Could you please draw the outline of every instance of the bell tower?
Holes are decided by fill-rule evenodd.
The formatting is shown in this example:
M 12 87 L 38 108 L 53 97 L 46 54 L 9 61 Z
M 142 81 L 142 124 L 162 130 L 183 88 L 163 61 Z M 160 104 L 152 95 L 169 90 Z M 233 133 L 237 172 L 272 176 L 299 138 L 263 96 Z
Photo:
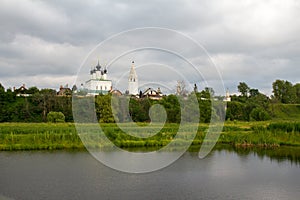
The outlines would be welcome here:
M 138 78 L 135 70 L 134 61 L 132 61 L 131 67 L 129 75 L 128 84 L 128 91 L 130 95 L 136 95 L 140 94 L 138 92 Z

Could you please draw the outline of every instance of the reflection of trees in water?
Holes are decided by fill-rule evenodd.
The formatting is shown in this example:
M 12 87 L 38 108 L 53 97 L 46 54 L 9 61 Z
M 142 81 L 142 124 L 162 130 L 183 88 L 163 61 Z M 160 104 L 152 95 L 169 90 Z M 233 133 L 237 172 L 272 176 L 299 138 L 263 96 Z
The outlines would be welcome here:
M 246 160 L 248 155 L 253 154 L 260 158 L 260 159 L 264 159 L 266 157 L 270 158 L 271 161 L 277 161 L 278 163 L 282 162 L 289 161 L 293 164 L 300 165 L 300 147 L 273 147 L 275 148 L 269 147 L 268 148 L 262 147 L 237 147 L 229 145 L 216 145 L 215 150 L 219 151 L 226 150 L 230 152 L 234 152 L 243 157 L 244 157 Z

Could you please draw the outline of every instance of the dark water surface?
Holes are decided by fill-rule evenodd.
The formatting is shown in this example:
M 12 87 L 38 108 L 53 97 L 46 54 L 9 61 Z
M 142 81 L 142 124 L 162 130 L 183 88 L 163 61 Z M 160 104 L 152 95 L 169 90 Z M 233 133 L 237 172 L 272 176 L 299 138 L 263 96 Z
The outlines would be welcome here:
M 278 150 L 239 150 L 221 149 L 213 151 L 208 157 L 202 160 L 198 159 L 197 153 L 185 153 L 177 162 L 162 170 L 145 174 L 129 174 L 116 171 L 104 166 L 96 160 L 87 152 L 45 151 L 21 152 L 0 152 L 0 199 L 26 199 L 30 200 L 39 199 L 133 199 L 257 199 L 300 199 L 300 180 L 299 149 L 291 148 Z

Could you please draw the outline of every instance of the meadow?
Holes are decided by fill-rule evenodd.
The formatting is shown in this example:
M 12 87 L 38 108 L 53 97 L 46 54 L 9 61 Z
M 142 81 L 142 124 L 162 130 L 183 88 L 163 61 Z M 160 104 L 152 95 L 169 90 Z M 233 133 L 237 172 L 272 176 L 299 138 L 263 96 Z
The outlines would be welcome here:
M 0 123 L 0 150 L 46 150 L 69 149 L 85 149 L 81 139 L 85 137 L 80 138 L 73 123 Z M 293 121 L 241 122 L 234 121 L 232 122 L 226 122 L 217 143 L 220 144 L 229 144 L 236 147 L 268 147 L 293 146 L 300 146 L 300 122 Z M 175 137 L 179 127 L 179 124 L 168 123 L 156 134 L 150 137 L 144 138 L 138 138 L 125 133 L 115 124 L 101 124 L 101 127 L 107 138 L 120 148 L 128 149 L 141 148 L 154 150 L 162 147 L 170 143 Z M 181 137 L 176 139 L 176 146 L 180 147 L 185 144 L 187 138 L 193 139 L 192 145 L 190 149 L 194 149 L 200 147 L 206 134 L 209 124 L 201 123 L 199 124 L 194 124 L 198 130 L 194 140 L 190 135 L 188 131 Z M 88 134 L 89 145 L 96 148 L 103 148 L 107 145 L 103 142 L 99 146 L 99 135 L 95 134 Z M 147 124 L 143 123 L 138 124 L 143 127 L 147 133 Z M 127 132 L 131 130 L 130 125 L 125 125 Z M 89 124 L 83 126 L 88 130 Z M 100 138 L 104 136 L 103 134 Z

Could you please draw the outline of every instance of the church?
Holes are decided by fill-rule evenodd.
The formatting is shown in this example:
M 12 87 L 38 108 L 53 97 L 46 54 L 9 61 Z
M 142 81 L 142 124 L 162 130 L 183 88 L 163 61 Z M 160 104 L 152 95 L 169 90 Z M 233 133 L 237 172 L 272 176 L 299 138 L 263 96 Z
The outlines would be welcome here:
M 101 94 L 106 94 L 110 93 L 118 95 L 122 95 L 122 93 L 118 90 L 113 90 L 112 85 L 112 80 L 107 79 L 107 69 L 101 66 L 98 61 L 97 65 L 91 69 L 90 74 L 90 78 L 89 80 L 85 82 L 85 87 L 84 87 L 87 93 L 85 94 L 88 96 L 95 96 Z M 135 70 L 135 66 L 134 61 L 132 61 L 131 66 L 129 73 L 128 80 L 128 88 L 124 94 L 129 95 L 136 98 L 149 98 L 158 100 L 162 98 L 163 96 L 159 88 L 157 91 L 151 88 L 148 88 L 145 92 L 139 91 L 138 78 L 137 74 Z
M 147 89 L 143 92 L 138 90 L 138 77 L 136 72 L 135 69 L 134 61 L 132 61 L 131 68 L 129 73 L 128 84 L 128 89 L 126 92 L 127 95 L 130 95 L 137 98 L 148 98 L 156 100 L 160 100 L 163 96 L 159 87 L 158 90 L 154 90 L 153 88 L 149 88 Z
M 90 78 L 87 82 L 86 80 L 85 86 L 87 89 L 87 95 L 92 96 L 94 96 L 100 94 L 108 94 L 112 89 L 112 81 L 107 78 L 107 69 L 102 67 L 99 63 L 99 60 L 98 63 L 95 67 L 91 69 L 90 74 Z

